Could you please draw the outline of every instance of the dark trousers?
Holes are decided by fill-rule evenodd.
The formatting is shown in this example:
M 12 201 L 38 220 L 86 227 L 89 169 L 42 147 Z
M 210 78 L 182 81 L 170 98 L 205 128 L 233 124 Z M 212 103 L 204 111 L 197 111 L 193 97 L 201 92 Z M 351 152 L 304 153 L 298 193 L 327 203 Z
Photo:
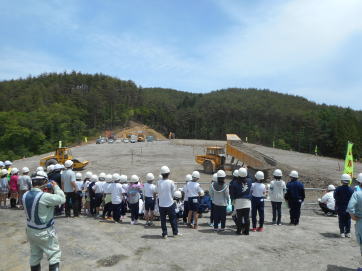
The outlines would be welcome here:
M 105 216 L 110 217 L 111 217 L 111 213 L 113 208 L 112 206 L 112 202 L 109 202 L 105 204 L 103 209 L 103 213 L 102 217 L 105 218 Z
M 66 192 L 65 194 L 66 198 L 65 207 L 65 214 L 68 218 L 71 214 L 71 209 L 73 209 L 73 212 L 74 216 L 78 216 L 79 215 L 78 212 L 79 209 L 78 204 L 78 200 L 75 192 Z
M 218 224 L 221 223 L 221 228 L 223 229 L 225 228 L 226 216 L 226 206 L 223 206 L 213 205 L 214 211 L 214 229 L 216 229 L 218 228 Z
M 301 205 L 302 203 L 298 201 L 289 201 L 288 204 L 289 204 L 290 212 L 290 220 L 291 224 L 298 225 L 301 213 Z
M 325 214 L 332 213 L 332 214 L 336 214 L 336 211 L 328 208 L 326 204 L 324 203 L 319 202 L 319 205 L 322 210 Z
M 119 222 L 120 222 L 121 210 L 121 204 L 123 203 L 118 203 L 120 204 L 111 204 L 113 212 L 113 217 L 114 221 Z
M 210 224 L 213 224 L 214 222 L 214 205 L 211 200 L 211 204 L 210 217 Z
M 139 212 L 139 202 L 132 204 L 129 203 L 129 207 L 131 212 L 131 220 L 133 221 L 138 220 Z
M 271 204 L 272 202 L 272 221 L 275 225 L 275 223 L 280 224 L 281 222 L 282 211 L 281 210 L 282 202 L 273 202 L 272 200 Z
M 90 211 L 91 215 L 96 215 L 96 200 L 94 196 L 92 197 L 90 197 Z
M 252 197 L 251 201 L 252 205 L 252 220 L 253 228 L 256 228 L 257 220 L 257 214 L 259 214 L 259 227 L 261 227 L 262 229 L 264 222 L 264 198 L 260 197 Z
M 127 202 L 126 201 L 122 201 L 121 206 L 121 216 L 125 216 L 127 212 Z
M 184 201 L 184 207 L 183 218 L 183 222 L 186 223 L 187 223 L 187 219 L 189 211 L 189 208 L 188 201 Z
M 75 194 L 75 198 L 78 204 L 77 207 L 78 213 L 77 211 L 78 215 L 81 213 L 82 205 L 82 193 L 80 192 L 76 192 Z M 73 208 L 74 210 L 74 205 Z
M 344 234 L 350 233 L 351 223 L 351 218 L 350 214 L 344 211 L 339 211 L 338 214 L 338 219 L 339 223 L 340 233 L 346 233 Z
M 250 208 L 244 208 L 242 209 L 238 209 L 236 210 L 236 214 L 237 232 L 239 233 L 243 232 L 243 234 L 249 235 L 250 221 L 249 215 L 250 213 Z
M 166 220 L 167 215 L 168 215 L 170 224 L 171 224 L 172 230 L 174 235 L 176 235 L 178 234 L 178 230 L 177 219 L 175 209 L 176 208 L 175 204 L 174 204 L 169 207 L 159 207 L 160 216 L 162 232 L 162 236 L 163 236 L 167 235 L 167 231 Z
M 11 198 L 10 200 L 10 204 L 11 208 L 15 208 L 16 206 L 16 204 L 17 200 L 15 198 Z

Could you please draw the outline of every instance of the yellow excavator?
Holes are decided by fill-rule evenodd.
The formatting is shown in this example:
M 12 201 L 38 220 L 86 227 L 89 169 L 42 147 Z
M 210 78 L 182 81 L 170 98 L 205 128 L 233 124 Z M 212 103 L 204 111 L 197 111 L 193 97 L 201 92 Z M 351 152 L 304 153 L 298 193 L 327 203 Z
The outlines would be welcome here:
M 82 162 L 77 159 L 74 158 L 71 152 L 71 149 L 67 147 L 60 147 L 62 148 L 57 148 L 54 155 L 52 155 L 45 157 L 40 160 L 40 166 L 47 168 L 50 165 L 60 164 L 64 164 L 66 160 L 72 160 L 74 164 L 73 165 L 73 169 L 76 170 L 81 170 L 87 165 L 88 165 L 89 161 L 84 161 Z

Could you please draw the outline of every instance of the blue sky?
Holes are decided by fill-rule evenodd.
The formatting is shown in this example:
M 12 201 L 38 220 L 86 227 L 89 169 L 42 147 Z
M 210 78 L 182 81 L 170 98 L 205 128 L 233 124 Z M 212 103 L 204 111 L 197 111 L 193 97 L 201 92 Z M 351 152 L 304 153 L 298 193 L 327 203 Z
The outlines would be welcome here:
M 303 96 L 316 102 L 343 106 L 362 110 L 362 104 L 358 99 L 362 92 L 362 1 L 358 0 L 211 0 L 75 0 L 25 0 L 21 1 L 3 0 L 0 13 L 0 80 L 16 78 L 48 72 L 79 71 L 86 73 L 102 73 L 128 80 L 132 80 L 144 87 L 164 87 L 193 92 L 206 92 L 227 87 L 246 87 L 267 88 L 280 92 Z

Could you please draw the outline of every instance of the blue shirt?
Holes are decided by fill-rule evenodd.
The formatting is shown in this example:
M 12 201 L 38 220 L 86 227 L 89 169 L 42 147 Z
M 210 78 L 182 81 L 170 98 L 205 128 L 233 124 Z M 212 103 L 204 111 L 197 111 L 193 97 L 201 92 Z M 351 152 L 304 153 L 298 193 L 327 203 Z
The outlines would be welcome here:
M 347 185 L 343 185 L 338 187 L 337 187 L 334 193 L 335 202 L 336 207 L 336 211 L 338 211 L 345 212 L 347 208 L 348 204 L 353 193 L 353 189 Z
M 287 190 L 285 197 L 287 201 L 292 201 L 296 202 L 300 200 L 304 201 L 305 197 L 305 193 L 304 186 L 299 180 L 294 180 L 296 181 L 292 181 L 288 182 L 286 186 Z

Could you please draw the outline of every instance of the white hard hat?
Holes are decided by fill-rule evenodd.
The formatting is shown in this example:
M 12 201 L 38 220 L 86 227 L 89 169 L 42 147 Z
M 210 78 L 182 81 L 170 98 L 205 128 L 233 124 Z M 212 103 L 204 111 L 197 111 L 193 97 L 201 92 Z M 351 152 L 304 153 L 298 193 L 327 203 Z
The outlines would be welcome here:
M 49 173 L 53 171 L 55 167 L 55 165 L 49 165 L 47 168 L 47 172 Z
M 130 181 L 131 183 L 135 183 L 139 181 L 139 177 L 136 175 L 132 175 Z
M 147 173 L 146 178 L 147 181 L 153 181 L 154 179 L 154 175 L 151 173 Z
M 7 175 L 8 174 L 8 170 L 4 169 L 1 170 L 1 175 L 4 176 L 2 175 Z
M 37 166 L 36 172 L 43 171 L 44 171 L 44 168 L 40 166 L 38 168 Z
M 86 178 L 90 179 L 92 176 L 93 175 L 92 172 L 88 171 L 85 176 Z
M 174 196 L 174 198 L 180 199 L 182 196 L 182 195 L 181 191 L 175 191 Z
M 331 184 L 330 186 L 329 184 L 327 190 L 330 191 L 334 191 L 335 190 L 335 186 Z
M 273 172 L 273 176 L 278 177 L 282 177 L 282 171 L 279 169 L 277 169 Z
M 264 173 L 261 171 L 257 171 L 255 175 L 256 180 L 264 180 Z
M 107 183 L 112 182 L 112 175 L 111 174 L 107 174 L 105 180 Z
M 20 171 L 16 168 L 12 168 L 11 173 L 13 175 L 18 173 Z
M 239 177 L 243 178 L 247 177 L 247 169 L 245 168 L 240 168 L 238 171 L 238 173 Z
M 342 174 L 341 179 L 341 181 L 345 183 L 349 183 L 351 180 L 351 176 L 348 174 Z
M 291 171 L 289 176 L 293 178 L 299 178 L 299 175 L 297 171 L 293 170 L 294 171 Z
M 4 163 L 5 166 L 11 166 L 12 164 L 12 162 L 8 160 L 7 159 Z
M 357 179 L 358 182 L 361 183 L 362 183 L 362 173 L 359 173 Z
M 238 175 L 239 173 L 238 174 L 239 170 L 237 169 L 236 168 L 233 172 L 233 176 L 236 177 L 240 176 Z
M 170 173 L 170 169 L 166 166 L 162 166 L 160 171 L 162 175 L 163 174 L 167 174 Z
M 73 165 L 73 161 L 69 160 L 67 160 L 64 164 L 65 167 L 68 168 L 72 167 Z
M 185 177 L 185 181 L 187 182 L 192 181 L 192 175 L 191 174 L 187 174 Z
M 105 180 L 106 176 L 107 175 L 103 172 L 102 171 L 99 175 L 99 179 L 101 179 Z
M 202 198 L 205 194 L 206 193 L 202 190 L 201 189 L 200 195 Z
M 221 170 L 220 169 L 217 173 L 217 177 L 220 178 L 225 178 L 226 176 L 226 175 L 225 171 Z
M 0 163 L 0 167 L 4 167 L 5 165 L 1 160 Z
M 195 178 L 196 179 L 200 179 L 200 175 L 199 171 L 194 171 L 193 170 L 192 175 L 193 180 Z
M 118 173 L 114 173 L 112 176 L 112 181 L 119 181 L 120 179 L 120 175 Z
M 76 173 L 76 178 L 77 180 L 82 178 L 82 173 L 78 173 L 80 172 Z
M 216 182 L 217 180 L 217 173 L 214 173 L 212 177 L 212 181 Z
M 61 170 L 62 169 L 62 165 L 60 164 L 56 164 L 54 168 L 54 170 Z
M 98 180 L 98 176 L 96 175 L 92 175 L 91 180 L 93 182 L 97 182 Z
M 28 167 L 24 167 L 22 170 L 23 173 L 29 173 L 29 171 L 30 171 Z
M 126 175 L 121 175 L 120 177 L 120 181 L 123 182 L 127 182 L 127 178 L 128 179 Z
M 36 171 L 36 176 L 41 176 L 45 178 L 48 178 L 48 176 L 46 172 L 42 171 L 38 171 L 37 173 Z

